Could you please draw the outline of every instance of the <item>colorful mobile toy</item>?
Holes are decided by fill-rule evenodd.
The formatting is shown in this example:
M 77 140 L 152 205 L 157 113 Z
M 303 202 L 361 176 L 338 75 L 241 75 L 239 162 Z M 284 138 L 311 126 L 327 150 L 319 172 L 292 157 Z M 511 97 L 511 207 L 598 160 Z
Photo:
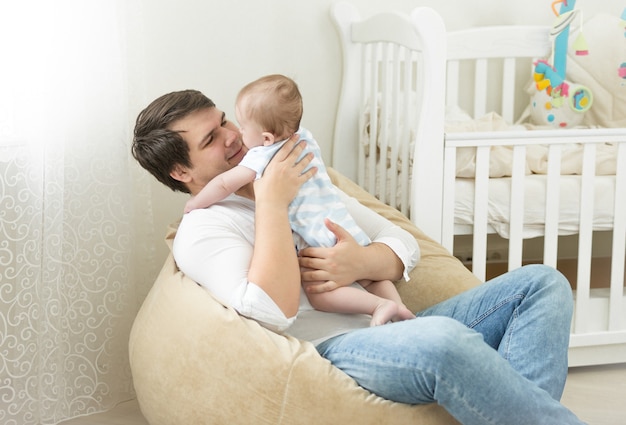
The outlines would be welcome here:
M 552 3 L 552 8 L 557 18 L 550 34 L 555 37 L 551 61 L 552 66 L 548 60 L 540 60 L 535 63 L 534 76 L 537 91 L 531 96 L 531 114 L 533 122 L 537 124 L 545 124 L 563 128 L 576 126 L 582 122 L 585 112 L 591 107 L 593 99 L 591 91 L 587 87 L 570 82 L 566 80 L 567 53 L 568 49 L 570 32 L 570 25 L 576 18 L 580 19 L 579 33 L 572 46 L 575 51 L 576 55 L 588 55 L 588 47 L 582 32 L 582 12 L 574 7 L 577 0 L 557 0 Z M 556 12 L 556 6 L 561 3 L 560 11 Z

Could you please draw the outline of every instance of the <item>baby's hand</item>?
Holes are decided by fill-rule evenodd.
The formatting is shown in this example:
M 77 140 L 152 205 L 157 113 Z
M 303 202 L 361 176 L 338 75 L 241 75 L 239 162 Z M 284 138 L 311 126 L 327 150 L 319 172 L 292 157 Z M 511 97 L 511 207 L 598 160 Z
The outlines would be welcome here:
M 185 214 L 188 213 L 193 210 L 198 208 L 195 204 L 195 197 L 191 197 L 186 203 L 184 208 L 184 212 Z

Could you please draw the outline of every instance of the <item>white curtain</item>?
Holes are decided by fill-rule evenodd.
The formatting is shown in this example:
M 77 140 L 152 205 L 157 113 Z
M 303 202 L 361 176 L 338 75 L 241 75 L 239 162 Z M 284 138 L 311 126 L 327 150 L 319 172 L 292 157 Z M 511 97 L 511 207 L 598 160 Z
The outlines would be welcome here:
M 132 120 L 129 111 L 127 48 L 125 43 L 129 2 L 122 0 L 20 0 L 0 4 L 0 236 L 0 423 L 5 425 L 54 424 L 71 417 L 101 411 L 134 397 L 128 361 L 128 335 L 138 307 L 154 276 L 151 226 L 146 175 L 138 171 L 129 153 Z

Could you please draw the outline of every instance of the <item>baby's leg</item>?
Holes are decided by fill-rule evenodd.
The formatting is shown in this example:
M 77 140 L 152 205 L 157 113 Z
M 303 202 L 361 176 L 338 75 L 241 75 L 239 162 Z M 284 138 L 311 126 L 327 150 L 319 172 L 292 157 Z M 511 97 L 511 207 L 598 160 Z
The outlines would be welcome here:
M 367 314 L 372 315 L 371 326 L 381 325 L 393 320 L 400 315 L 399 306 L 396 302 L 380 297 L 372 293 L 352 287 L 342 287 L 331 291 L 317 294 L 307 294 L 309 300 L 314 308 L 321 311 L 354 314 Z
M 369 292 L 379 297 L 392 301 L 397 304 L 397 313 L 390 319 L 393 321 L 400 321 L 415 318 L 415 316 L 404 304 L 394 284 L 389 280 L 384 280 L 380 281 L 359 281 L 360 284 Z

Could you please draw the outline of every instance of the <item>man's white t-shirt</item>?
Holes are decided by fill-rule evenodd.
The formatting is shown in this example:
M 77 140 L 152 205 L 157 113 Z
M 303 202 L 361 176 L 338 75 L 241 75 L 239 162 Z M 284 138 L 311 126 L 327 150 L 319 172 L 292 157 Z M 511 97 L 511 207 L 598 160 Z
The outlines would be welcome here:
M 254 319 L 269 329 L 286 332 L 295 337 L 316 343 L 351 330 L 369 326 L 370 317 L 365 315 L 321 312 L 313 309 L 302 290 L 300 298 L 300 305 L 297 317 L 286 317 L 272 299 L 257 284 L 248 281 L 247 276 L 254 246 L 254 202 L 238 195 L 231 195 L 224 200 L 205 209 L 194 210 L 183 216 L 173 243 L 173 255 L 180 270 L 214 295 L 221 302 L 234 308 L 239 314 Z M 338 190 L 342 200 L 357 223 L 374 242 L 384 243 L 392 249 L 405 265 L 404 277 L 408 280 L 408 273 L 419 261 L 419 248 L 415 239 L 412 235 L 362 205 L 355 199 Z

